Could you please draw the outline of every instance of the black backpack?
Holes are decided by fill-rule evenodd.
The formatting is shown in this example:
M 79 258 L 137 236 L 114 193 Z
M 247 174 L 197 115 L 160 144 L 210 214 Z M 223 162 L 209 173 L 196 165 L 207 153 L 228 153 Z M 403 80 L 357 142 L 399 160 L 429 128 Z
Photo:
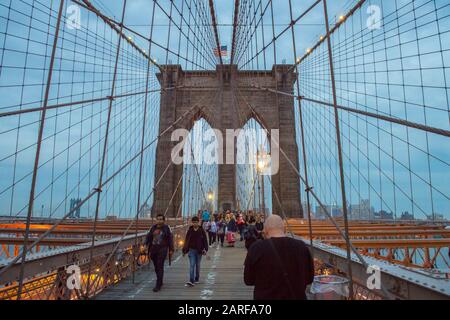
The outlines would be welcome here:
M 258 237 L 258 233 L 256 227 L 253 225 L 249 225 L 251 226 L 248 226 L 244 234 L 244 238 L 247 240 L 248 239 L 257 239 Z
M 258 233 L 256 228 L 254 225 L 250 225 L 247 229 L 244 234 L 245 243 L 245 247 L 248 249 L 252 243 L 258 240 Z

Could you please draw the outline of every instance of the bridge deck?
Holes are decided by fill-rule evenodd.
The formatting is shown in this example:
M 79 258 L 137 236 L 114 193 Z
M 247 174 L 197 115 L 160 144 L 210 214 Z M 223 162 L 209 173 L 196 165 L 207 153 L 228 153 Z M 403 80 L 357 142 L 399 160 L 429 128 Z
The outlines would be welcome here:
M 96 297 L 100 300 L 128 300 L 132 299 L 147 300 L 168 300 L 179 299 L 198 300 L 203 299 L 207 300 L 212 299 L 234 300 L 253 299 L 253 287 L 246 286 L 243 281 L 243 265 L 246 254 L 246 250 L 242 242 L 236 242 L 236 248 L 220 247 L 214 246 L 209 249 L 208 255 L 210 259 L 203 257 L 201 266 L 200 277 L 200 282 L 193 287 L 185 287 L 185 283 L 189 277 L 189 261 L 187 256 L 183 257 L 180 255 L 175 258 L 170 267 L 166 261 L 164 280 L 164 284 L 160 292 L 155 293 L 151 290 L 155 286 L 156 276 L 153 270 L 153 266 L 145 267 L 135 274 L 135 284 L 132 283 L 131 277 L 105 290 Z

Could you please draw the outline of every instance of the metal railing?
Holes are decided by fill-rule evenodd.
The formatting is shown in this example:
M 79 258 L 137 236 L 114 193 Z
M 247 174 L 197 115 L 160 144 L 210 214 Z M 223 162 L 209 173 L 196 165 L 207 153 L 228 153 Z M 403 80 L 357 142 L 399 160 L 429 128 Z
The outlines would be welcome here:
M 31 300 L 72 300 L 93 298 L 105 289 L 116 284 L 132 275 L 132 273 L 149 263 L 148 255 L 142 254 L 144 240 L 148 232 L 140 232 L 136 240 L 135 234 L 125 236 L 122 240 L 118 237 L 107 240 L 96 241 L 93 248 L 93 259 L 89 261 L 89 256 L 91 247 L 89 242 L 68 247 L 56 249 L 51 252 L 31 254 L 27 256 L 25 263 L 25 270 L 23 287 L 20 299 Z M 17 299 L 19 283 L 18 271 L 21 263 L 17 263 L 1 276 L 0 300 L 13 300 Z M 174 242 L 176 253 L 180 248 L 181 244 L 180 239 L 184 238 L 184 234 L 186 230 L 186 225 L 182 225 L 173 228 Z M 0 265 L 0 270 L 8 264 L 9 260 L 3 260 Z M 90 264 L 91 266 L 89 291 L 87 288 L 89 269 Z M 116 251 L 112 258 L 107 260 L 110 254 L 118 244 Z M 137 264 L 132 263 L 137 256 Z

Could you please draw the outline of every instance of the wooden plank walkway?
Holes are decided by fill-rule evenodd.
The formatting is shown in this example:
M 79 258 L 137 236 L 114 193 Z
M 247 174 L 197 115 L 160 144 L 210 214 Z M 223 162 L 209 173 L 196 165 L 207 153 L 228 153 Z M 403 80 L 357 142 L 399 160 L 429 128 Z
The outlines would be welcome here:
M 218 299 L 223 300 L 249 300 L 253 299 L 253 287 L 246 286 L 243 281 L 244 261 L 247 252 L 243 242 L 238 241 L 235 248 L 213 246 L 209 248 L 208 254 L 209 259 L 204 256 L 201 263 L 200 278 L 200 282 L 193 287 L 185 287 L 185 283 L 189 280 L 189 260 L 187 256 L 183 257 L 180 255 L 175 258 L 171 266 L 168 266 L 167 258 L 164 277 L 164 284 L 160 292 L 155 293 L 151 290 L 155 286 L 156 276 L 153 270 L 153 265 L 145 267 L 135 274 L 135 284 L 132 283 L 131 277 L 128 278 L 114 286 L 106 289 L 95 298 L 101 300 L 175 300 L 179 299 L 196 300 L 214 300 Z

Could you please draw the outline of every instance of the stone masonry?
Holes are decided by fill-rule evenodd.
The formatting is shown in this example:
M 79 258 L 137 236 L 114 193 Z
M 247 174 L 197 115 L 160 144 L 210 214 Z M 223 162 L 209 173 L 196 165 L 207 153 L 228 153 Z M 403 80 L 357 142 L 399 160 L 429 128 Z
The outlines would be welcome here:
M 296 76 L 294 72 L 290 71 L 291 65 L 274 65 L 271 71 L 238 71 L 236 65 L 218 65 L 215 71 L 183 71 L 180 65 L 164 65 L 162 73 L 157 75 L 162 88 L 177 88 L 162 91 L 160 102 L 160 133 L 168 129 L 177 119 L 194 106 L 193 110 L 160 138 L 157 144 L 155 181 L 158 181 L 171 161 L 171 150 L 179 142 L 171 142 L 171 132 L 179 127 L 190 130 L 197 119 L 204 118 L 212 128 L 220 130 L 225 140 L 225 129 L 240 129 L 253 115 L 249 106 L 253 107 L 267 129 L 279 129 L 280 146 L 298 170 L 298 149 L 295 137 L 294 97 L 261 90 L 254 87 L 254 84 L 292 94 Z M 275 192 L 277 195 L 287 217 L 303 217 L 300 203 L 299 180 L 297 175 L 283 155 L 279 155 L 280 166 L 278 174 L 272 176 L 272 213 L 282 214 Z M 165 213 L 170 217 L 177 216 L 181 205 L 182 185 L 176 188 L 183 173 L 183 165 L 170 164 L 156 190 L 152 214 Z M 219 164 L 219 187 L 218 196 L 219 210 L 236 208 L 236 172 L 235 165 Z M 170 201 L 175 190 L 177 190 L 172 201 Z M 225 149 L 223 153 L 225 160 Z

